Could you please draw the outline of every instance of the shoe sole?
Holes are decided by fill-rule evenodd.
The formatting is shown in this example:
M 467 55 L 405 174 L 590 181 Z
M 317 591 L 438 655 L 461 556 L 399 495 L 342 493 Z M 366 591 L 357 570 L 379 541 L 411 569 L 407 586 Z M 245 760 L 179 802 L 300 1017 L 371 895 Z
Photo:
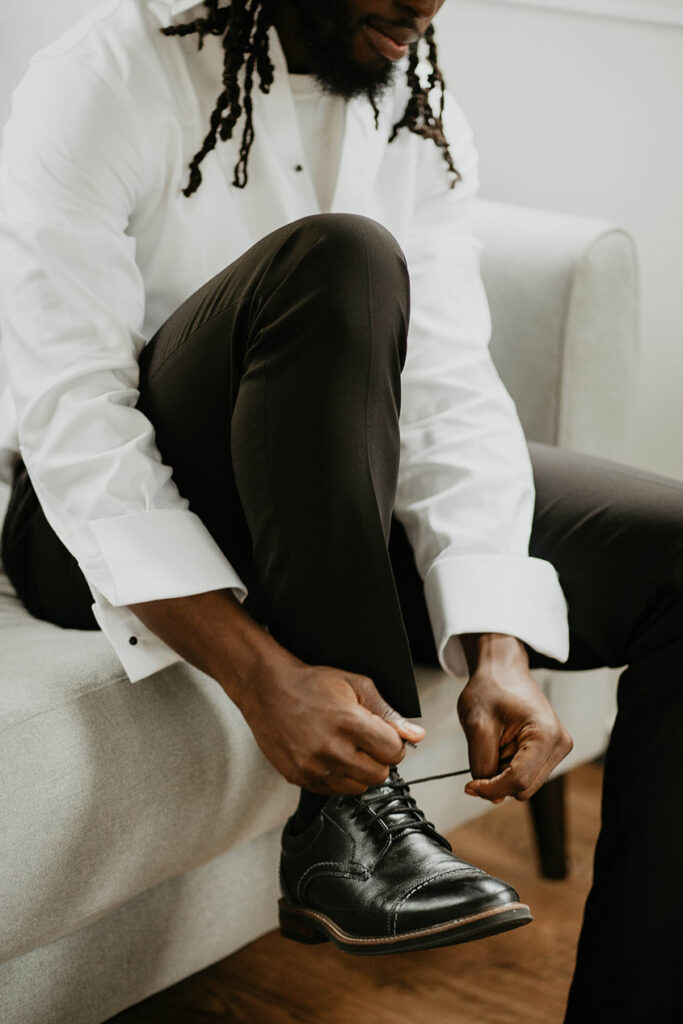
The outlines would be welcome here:
M 280 934 L 285 938 L 308 944 L 316 944 L 329 941 L 343 951 L 354 955 L 378 955 L 426 949 L 472 941 L 514 929 L 530 923 L 533 919 L 528 906 L 517 902 L 499 905 L 469 916 L 444 922 L 438 925 L 392 936 L 370 937 L 355 936 L 346 932 L 327 916 L 319 911 L 293 905 L 280 898 L 279 908 Z

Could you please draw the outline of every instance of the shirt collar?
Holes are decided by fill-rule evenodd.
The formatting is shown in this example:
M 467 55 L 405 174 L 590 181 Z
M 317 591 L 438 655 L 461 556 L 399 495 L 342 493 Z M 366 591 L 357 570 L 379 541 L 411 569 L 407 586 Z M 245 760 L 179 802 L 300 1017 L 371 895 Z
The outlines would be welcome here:
M 166 19 L 183 13 L 193 7 L 198 6 L 203 6 L 202 0 L 147 0 L 148 5 L 160 19 L 162 18 Z
M 162 25 L 168 25 L 174 17 L 180 15 L 185 12 L 194 7 L 203 7 L 201 0 L 146 0 L 147 5 Z
M 156 0 L 170 9 L 171 16 L 182 13 L 191 7 L 198 6 L 201 0 Z

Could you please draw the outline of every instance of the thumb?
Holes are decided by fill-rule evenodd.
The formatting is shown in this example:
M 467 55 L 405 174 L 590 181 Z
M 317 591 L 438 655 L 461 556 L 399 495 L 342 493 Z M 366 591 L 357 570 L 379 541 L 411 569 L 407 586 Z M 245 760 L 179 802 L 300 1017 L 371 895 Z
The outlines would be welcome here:
M 421 726 L 411 722 L 406 719 L 387 703 L 377 689 L 372 680 L 366 677 L 356 677 L 353 683 L 359 702 L 372 713 L 380 717 L 395 728 L 401 738 L 414 742 L 419 742 L 426 736 L 426 730 Z
M 499 727 L 490 716 L 479 715 L 463 723 L 466 734 L 471 772 L 474 780 L 491 778 L 498 773 L 500 732 Z M 465 787 L 467 792 L 476 792 L 476 788 L 471 782 Z

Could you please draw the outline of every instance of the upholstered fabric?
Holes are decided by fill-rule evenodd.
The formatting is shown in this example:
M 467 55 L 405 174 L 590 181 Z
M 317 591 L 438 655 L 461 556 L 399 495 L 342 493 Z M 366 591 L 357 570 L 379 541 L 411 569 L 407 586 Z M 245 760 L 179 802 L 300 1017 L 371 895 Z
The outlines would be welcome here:
M 214 858 L 206 864 L 149 889 L 89 925 L 0 965 L 3 1019 L 14 1024 L 94 1024 L 224 957 L 229 952 L 274 928 L 277 923 L 279 828 Z
M 6 958 L 51 941 L 90 922 L 149 887 L 181 873 L 280 824 L 295 805 L 295 790 L 271 768 L 257 747 L 241 715 L 216 683 L 184 665 L 163 671 L 140 686 L 132 686 L 113 663 L 102 634 L 77 636 L 48 624 L 26 621 L 14 602 L 0 602 L 0 631 L 11 636 L 3 669 L 13 664 L 12 690 L 1 714 L 0 777 L 11 780 L 0 801 L 0 832 L 6 849 L 2 859 L 3 898 L 0 919 L 0 957 Z M 16 694 L 26 695 L 24 707 Z
M 627 451 L 629 413 L 632 408 L 639 305 L 636 258 L 633 240 L 627 233 L 603 221 L 479 200 L 474 227 L 483 241 L 482 270 L 491 309 L 493 328 L 491 350 L 498 369 L 516 404 L 528 440 L 542 441 L 609 458 L 622 459 Z

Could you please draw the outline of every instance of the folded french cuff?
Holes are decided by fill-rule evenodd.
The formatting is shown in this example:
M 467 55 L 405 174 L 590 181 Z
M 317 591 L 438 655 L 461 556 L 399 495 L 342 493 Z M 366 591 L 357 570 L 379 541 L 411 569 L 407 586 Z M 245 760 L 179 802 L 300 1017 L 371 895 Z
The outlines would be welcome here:
M 134 683 L 148 677 L 172 664 L 183 660 L 180 655 L 153 633 L 128 609 L 121 607 L 113 607 L 100 595 L 95 591 L 96 601 L 91 608 L 98 624 L 111 645 L 130 681 Z
M 493 632 L 516 636 L 539 653 L 564 663 L 569 656 L 569 635 L 566 599 L 560 585 L 556 569 L 546 560 L 521 556 L 454 556 L 436 560 L 427 572 L 424 583 L 424 593 L 440 664 L 445 671 L 456 678 L 468 679 L 469 673 L 459 634 Z
M 112 646 L 131 682 L 136 682 L 182 660 L 181 656 L 142 623 L 128 605 L 144 601 L 186 596 L 221 589 L 230 589 L 241 604 L 247 595 L 246 587 L 197 515 L 185 509 L 156 510 L 91 521 L 88 525 L 101 554 L 80 565 L 94 595 L 93 615 Z
M 109 604 L 116 607 L 145 601 L 184 596 L 226 588 L 231 588 L 242 602 L 246 596 L 247 588 L 197 515 L 185 509 L 157 509 L 90 521 L 88 526 L 101 555 L 80 564 L 87 581 L 102 594 Z

